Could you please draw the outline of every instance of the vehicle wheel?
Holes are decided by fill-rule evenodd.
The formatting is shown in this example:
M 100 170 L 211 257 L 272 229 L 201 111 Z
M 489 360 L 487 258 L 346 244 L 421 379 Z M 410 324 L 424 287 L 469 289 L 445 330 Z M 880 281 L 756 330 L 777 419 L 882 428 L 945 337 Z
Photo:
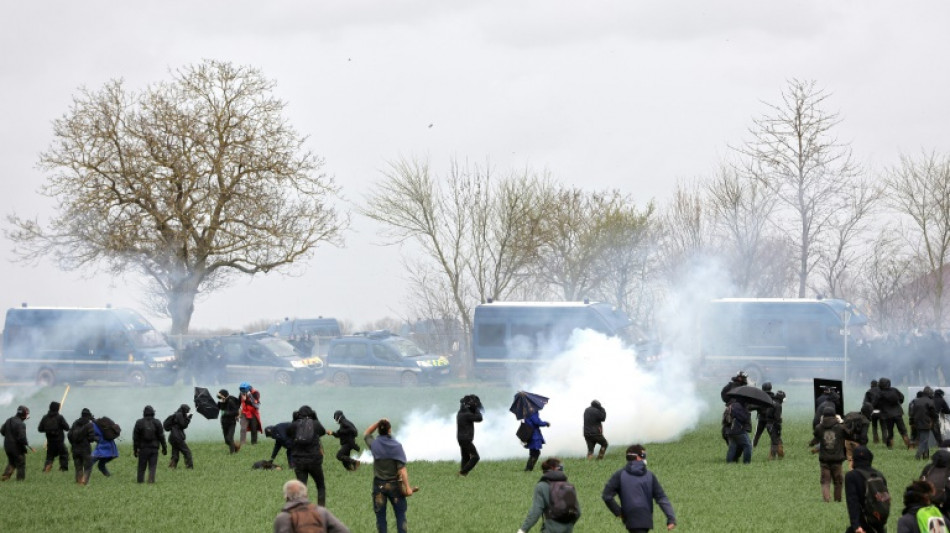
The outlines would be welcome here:
M 44 368 L 37 373 L 36 380 L 37 385 L 44 386 L 53 386 L 56 382 L 56 378 L 55 374 L 52 369 Z
M 413 387 L 418 385 L 418 374 L 411 372 L 404 372 L 401 376 L 401 385 L 404 387 Z
M 344 387 L 350 385 L 351 381 L 349 375 L 344 372 L 338 372 L 333 375 L 333 380 L 334 385 Z
M 140 370 L 133 370 L 128 374 L 127 381 L 129 385 L 137 387 L 144 387 L 146 384 L 146 377 L 144 373 Z
M 275 383 L 282 385 L 291 385 L 293 380 L 291 375 L 287 372 L 283 371 L 278 371 L 275 376 Z

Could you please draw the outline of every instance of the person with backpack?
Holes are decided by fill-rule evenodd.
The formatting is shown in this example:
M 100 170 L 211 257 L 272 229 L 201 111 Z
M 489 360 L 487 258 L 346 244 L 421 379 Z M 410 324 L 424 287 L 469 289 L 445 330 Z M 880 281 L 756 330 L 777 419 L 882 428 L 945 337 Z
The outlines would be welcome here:
M 407 467 L 407 458 L 401 443 L 392 437 L 392 426 L 388 419 L 383 418 L 369 426 L 363 433 L 364 441 L 373 456 L 373 484 L 372 488 L 373 508 L 376 519 L 377 532 L 386 533 L 387 529 L 386 509 L 388 504 L 392 506 L 396 520 L 397 532 L 407 533 L 408 529 L 407 513 L 408 507 L 407 499 L 420 489 L 410 485 Z
M 312 408 L 304 404 L 297 412 L 295 418 L 287 429 L 287 435 L 291 442 L 291 453 L 294 463 L 294 471 L 298 480 L 306 485 L 309 475 L 313 477 L 317 490 L 317 504 L 322 507 L 326 501 L 326 489 L 323 468 L 323 451 L 320 438 L 327 433 Z
M 315 505 L 308 500 L 307 486 L 295 478 L 286 482 L 283 486 L 283 494 L 286 502 L 275 518 L 273 529 L 274 533 L 296 533 L 303 532 L 326 533 L 350 533 L 348 527 L 324 507 Z
M 217 395 L 218 400 L 217 405 L 220 411 L 220 422 L 225 443 L 228 446 L 230 455 L 236 453 L 239 449 L 234 440 L 235 432 L 238 421 L 240 415 L 241 403 L 239 398 L 231 396 L 226 389 L 220 389 Z
M 92 463 L 92 453 L 91 446 L 97 439 L 93 424 L 93 417 L 89 409 L 83 407 L 80 417 L 74 421 L 67 434 L 71 447 L 71 451 L 74 463 L 76 484 L 85 485 L 91 473 Z
M 871 425 L 873 437 L 873 443 L 877 444 L 880 442 L 879 431 L 880 411 L 873 407 L 875 404 L 880 394 L 879 384 L 877 380 L 871 380 L 869 388 L 865 393 L 863 403 L 867 403 L 871 405 L 873 410 L 869 418 Z
M 119 426 L 108 417 L 101 417 L 93 421 L 93 428 L 96 442 L 96 446 L 92 453 L 92 462 L 87 469 L 91 472 L 92 466 L 96 465 L 99 471 L 106 477 L 112 476 L 106 465 L 111 461 L 119 456 L 118 448 L 114 441 L 119 435 L 121 430 Z M 90 479 L 87 475 L 85 481 L 87 485 Z M 88 416 L 92 417 L 91 412 Z M 89 410 L 84 410 L 84 413 Z
M 291 426 L 291 422 L 283 422 L 272 426 L 267 426 L 264 431 L 265 436 L 275 440 L 274 446 L 271 454 L 270 461 L 274 461 L 282 448 L 285 450 L 288 468 L 293 469 L 294 463 L 291 449 L 294 442 L 288 437 L 287 430 Z
M 723 426 L 722 433 L 728 444 L 726 459 L 727 463 L 738 462 L 741 453 L 743 463 L 751 463 L 752 451 L 752 445 L 749 433 L 751 429 L 751 415 L 744 401 L 737 397 L 733 402 L 727 405 L 723 417 Z
M 178 410 L 165 419 L 163 425 L 163 429 L 169 432 L 168 443 L 171 445 L 172 451 L 169 468 L 176 469 L 179 461 L 180 455 L 184 456 L 185 464 L 187 469 L 193 469 L 194 466 L 192 453 L 186 441 L 185 430 L 189 425 L 193 415 L 190 412 L 190 406 L 186 404 L 181 404 Z
M 808 446 L 818 445 L 818 455 L 820 466 L 820 480 L 822 497 L 825 502 L 831 502 L 831 485 L 834 484 L 834 502 L 840 502 L 842 498 L 843 481 L 842 464 L 846 460 L 845 440 L 850 436 L 833 408 L 828 405 L 823 412 L 820 423 L 815 427 L 812 440 Z
M 673 530 L 676 526 L 676 518 L 672 505 L 655 475 L 646 468 L 646 449 L 638 443 L 627 448 L 626 453 L 627 464 L 621 469 L 615 472 L 604 486 L 602 498 L 609 510 L 616 516 L 622 519 L 629 532 L 645 532 L 654 528 L 653 517 L 654 501 L 658 505 L 667 517 L 666 530 Z M 615 500 L 619 496 L 620 504 Z
M 542 462 L 542 476 L 533 489 L 532 506 L 517 533 L 527 533 L 543 516 L 542 531 L 549 533 L 570 533 L 581 514 L 579 502 L 575 487 L 569 483 L 566 475 L 563 471 L 563 464 L 559 459 L 552 457 Z
M 47 443 L 46 452 L 46 457 L 43 472 L 47 473 L 51 471 L 53 467 L 54 459 L 59 458 L 59 471 L 68 471 L 68 462 L 69 456 L 65 442 L 65 433 L 70 427 L 66 420 L 60 413 L 60 402 L 52 401 L 49 406 L 49 411 L 41 419 L 38 426 L 38 431 L 45 434 Z
M 263 429 L 260 414 L 260 392 L 254 388 L 247 382 L 241 382 L 240 387 L 240 440 L 236 450 L 239 450 L 246 442 L 247 433 L 251 432 L 251 444 L 256 446 L 258 438 L 258 433 L 262 433 Z
M 850 462 L 852 458 L 853 451 L 858 445 L 868 445 L 868 431 L 870 424 L 870 417 L 872 413 L 872 406 L 868 403 L 864 403 L 859 411 L 850 412 L 845 415 L 842 422 L 847 432 L 847 436 L 845 442 L 846 460 Z
M 137 482 L 142 484 L 145 480 L 145 472 L 148 467 L 148 483 L 154 483 L 158 459 L 158 451 L 160 446 L 162 455 L 167 455 L 167 446 L 164 431 L 161 423 L 155 419 L 155 409 L 150 405 L 146 405 L 143 410 L 143 417 L 136 421 L 133 431 L 133 455 L 138 458 Z
M 849 526 L 845 533 L 884 533 L 890 509 L 890 496 L 887 486 L 887 482 L 882 473 L 872 467 L 873 455 L 868 446 L 862 445 L 853 449 L 851 469 L 844 477 L 846 498 L 849 520 Z
M 21 481 L 25 479 L 26 455 L 27 451 L 32 449 L 29 445 L 24 421 L 29 418 L 30 410 L 25 406 L 21 405 L 16 408 L 15 415 L 7 419 L 0 428 L 0 433 L 4 438 L 4 449 L 8 462 L 6 468 L 0 477 L 0 481 L 5 481 L 11 478 L 16 471 L 16 481 Z
M 347 471 L 354 471 L 358 469 L 360 465 L 360 461 L 351 457 L 350 455 L 352 451 L 360 452 L 360 448 L 356 442 L 358 431 L 353 423 L 346 418 L 341 410 L 336 410 L 333 415 L 334 420 L 339 424 L 339 429 L 327 433 L 340 441 L 340 448 L 337 453 L 336 457 Z
M 899 390 L 891 386 L 891 379 L 882 377 L 878 381 L 880 395 L 873 406 L 880 411 L 880 418 L 882 425 L 882 438 L 889 449 L 893 448 L 894 426 L 901 436 L 906 447 L 910 449 L 911 445 L 903 419 L 904 412 L 902 406 L 905 397 Z
M 935 488 L 927 481 L 918 480 L 911 483 L 905 490 L 903 498 L 904 508 L 900 517 L 897 522 L 897 533 L 948 533 L 947 523 L 946 519 L 939 509 L 930 502 Z
M 583 412 L 583 434 L 587 448 L 587 460 L 594 458 L 593 452 L 596 444 L 600 446 L 599 452 L 597 456 L 597 460 L 602 460 L 608 447 L 608 443 L 603 434 L 603 423 L 606 419 L 606 410 L 599 401 L 595 399 L 591 403 Z
M 937 506 L 946 516 L 950 510 L 950 502 L 948 502 L 946 491 L 948 483 L 950 479 L 950 450 L 940 448 L 933 455 L 930 463 L 924 467 L 919 479 L 928 481 L 934 486 L 935 492 L 931 499 L 931 503 Z
M 460 399 L 460 407 L 456 417 L 457 427 L 457 441 L 460 449 L 461 461 L 459 475 L 466 476 L 476 466 L 480 459 L 477 449 L 474 444 L 474 435 L 475 431 L 474 424 L 482 422 L 483 418 L 480 399 L 475 395 L 467 395 Z

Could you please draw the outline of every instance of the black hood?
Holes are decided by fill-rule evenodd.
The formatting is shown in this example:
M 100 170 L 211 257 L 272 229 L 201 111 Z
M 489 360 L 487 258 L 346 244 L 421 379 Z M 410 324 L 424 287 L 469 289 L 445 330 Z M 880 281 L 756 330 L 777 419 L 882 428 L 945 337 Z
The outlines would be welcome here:
M 299 418 L 306 418 L 317 419 L 316 414 L 310 406 L 304 405 L 298 410 L 298 414 Z
M 935 467 L 946 467 L 950 466 L 950 451 L 942 449 L 937 450 L 932 457 L 932 461 Z
M 154 408 L 150 405 L 148 405 L 144 407 L 143 412 L 143 416 L 146 417 L 154 417 L 155 413 L 155 412 Z

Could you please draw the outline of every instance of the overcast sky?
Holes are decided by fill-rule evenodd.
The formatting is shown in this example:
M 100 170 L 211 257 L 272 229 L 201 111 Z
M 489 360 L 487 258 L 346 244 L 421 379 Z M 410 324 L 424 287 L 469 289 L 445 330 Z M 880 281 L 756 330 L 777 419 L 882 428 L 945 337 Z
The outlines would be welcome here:
M 828 106 L 844 119 L 837 132 L 871 173 L 896 162 L 900 153 L 950 150 L 950 71 L 948 67 L 950 2 L 804 1 L 779 3 L 758 1 L 441 1 L 251 2 L 239 1 L 87 2 L 7 2 L 0 23 L 0 213 L 47 218 L 54 206 L 36 193 L 46 177 L 36 168 L 37 157 L 51 142 L 51 121 L 65 112 L 80 85 L 96 89 L 111 78 L 123 78 L 131 90 L 168 78 L 168 70 L 209 58 L 256 66 L 277 83 L 277 94 L 288 102 L 287 115 L 344 190 L 346 212 L 361 201 L 388 162 L 400 157 L 427 157 L 440 173 L 452 158 L 491 163 L 496 171 L 529 168 L 547 171 L 561 183 L 593 189 L 618 188 L 642 202 L 666 199 L 677 180 L 709 175 L 734 145 L 742 142 L 752 118 L 766 111 L 763 102 L 777 102 L 788 78 L 813 79 L 832 95 Z M 379 246 L 378 226 L 355 215 L 344 248 L 321 247 L 298 276 L 271 275 L 245 279 L 200 300 L 196 307 L 192 328 L 240 327 L 256 319 L 321 315 L 349 319 L 357 325 L 388 316 L 404 316 L 406 289 L 399 248 Z M 11 263 L 10 243 L 4 240 L 0 274 L 0 305 L 128 306 L 145 312 L 137 279 L 59 271 L 51 261 L 32 266 Z M 169 322 L 149 315 L 162 328 Z

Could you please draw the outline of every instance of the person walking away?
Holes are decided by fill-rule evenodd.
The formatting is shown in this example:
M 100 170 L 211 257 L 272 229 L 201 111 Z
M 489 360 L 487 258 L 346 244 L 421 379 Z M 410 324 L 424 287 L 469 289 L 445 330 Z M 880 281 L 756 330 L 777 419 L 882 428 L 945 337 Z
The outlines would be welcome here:
M 190 407 L 186 404 L 181 404 L 178 410 L 167 419 L 165 430 L 169 431 L 168 442 L 171 445 L 172 451 L 169 468 L 173 469 L 177 468 L 180 456 L 184 456 L 185 464 L 187 469 L 193 469 L 194 466 L 192 453 L 186 441 L 185 430 L 189 425 L 193 415 L 190 412 Z
M 143 410 L 143 417 L 136 421 L 133 431 L 133 455 L 138 458 L 137 482 L 142 484 L 145 480 L 145 472 L 148 467 L 148 483 L 154 483 L 158 458 L 158 451 L 160 446 L 162 455 L 167 455 L 167 445 L 162 424 L 154 418 L 156 410 L 150 405 L 146 405 Z
M 893 447 L 893 440 L 895 425 L 906 446 L 909 450 L 911 446 L 903 419 L 904 412 L 902 406 L 905 397 L 899 390 L 891 386 L 890 378 L 880 378 L 878 381 L 880 393 L 874 407 L 880 411 L 880 418 L 882 425 L 882 438 L 889 449 Z
M 93 427 L 95 438 L 97 443 L 92 453 L 92 462 L 88 469 L 91 473 L 92 466 L 96 465 L 99 471 L 106 477 L 112 476 L 106 465 L 119 456 L 118 448 L 113 438 L 108 438 L 103 429 L 106 424 L 107 417 L 93 420 Z M 89 484 L 90 477 L 86 476 L 86 484 Z
M 30 448 L 27 437 L 25 422 L 29 417 L 30 411 L 26 406 L 21 405 L 16 408 L 15 415 L 7 419 L 0 428 L 0 434 L 4 439 L 4 450 L 6 454 L 8 463 L 2 475 L 0 481 L 5 481 L 11 478 L 14 472 L 16 473 L 16 480 L 21 481 L 25 479 L 26 453 Z
M 275 518 L 273 529 L 274 533 L 294 533 L 306 531 L 334 533 L 349 533 L 349 529 L 325 507 L 315 505 L 308 500 L 307 486 L 294 478 L 286 482 L 283 486 L 283 492 L 285 503 L 281 510 Z
M 924 480 L 930 482 L 934 487 L 935 492 L 931 499 L 931 503 L 939 508 L 946 516 L 950 510 L 950 503 L 946 493 L 948 482 L 950 479 L 950 450 L 940 448 L 933 455 L 931 461 L 923 469 L 920 476 L 920 480 Z
M 47 443 L 46 452 L 46 457 L 43 472 L 46 473 L 51 472 L 55 458 L 59 458 L 59 471 L 68 471 L 68 462 L 69 456 L 65 441 L 65 433 L 70 427 L 66 420 L 60 413 L 61 406 L 59 402 L 54 401 L 50 403 L 48 413 L 42 417 L 38 425 L 38 431 L 45 434 Z
M 933 428 L 935 436 L 936 435 L 940 437 L 937 441 L 938 445 L 943 442 L 943 435 L 944 433 L 943 422 L 947 415 L 950 415 L 950 406 L 944 397 L 944 390 L 937 388 L 934 393 L 934 403 L 937 414 L 937 418 Z
M 752 445 L 749 434 L 751 427 L 751 414 L 742 399 L 737 399 L 728 405 L 724 415 L 723 426 L 723 434 L 727 440 L 728 444 L 726 459 L 727 463 L 734 462 L 738 463 L 740 452 L 744 463 L 750 463 L 752 455 Z
M 820 465 L 820 478 L 822 497 L 825 502 L 831 502 L 831 485 L 834 484 L 834 502 L 841 502 L 843 484 L 842 465 L 846 457 L 845 446 L 845 439 L 849 436 L 833 407 L 826 407 L 819 423 L 814 430 L 814 437 L 808 446 L 818 445 L 818 457 Z
M 480 459 L 477 449 L 474 444 L 474 424 L 482 422 L 483 418 L 480 399 L 474 395 L 467 395 L 460 400 L 460 406 L 457 416 L 457 440 L 460 450 L 461 459 L 459 475 L 466 476 L 476 466 Z
M 549 423 L 540 419 L 537 411 L 533 411 L 529 416 L 524 419 L 524 423 L 528 425 L 532 432 L 525 447 L 529 450 L 529 457 L 526 464 L 525 471 L 532 471 L 536 463 L 540 456 L 541 450 L 545 441 L 540 429 L 542 427 L 550 427 Z
M 319 438 L 327 434 L 312 408 L 304 404 L 297 412 L 297 417 L 287 429 L 287 435 L 292 444 L 291 453 L 294 463 L 294 471 L 298 480 L 306 485 L 309 475 L 313 477 L 317 490 L 317 504 L 325 507 L 326 497 L 326 489 L 323 468 L 323 450 Z
M 544 516 L 541 531 L 548 533 L 569 533 L 573 531 L 575 523 L 582 515 L 575 491 L 572 498 L 573 508 L 571 514 L 572 521 L 559 521 L 553 515 L 555 503 L 553 493 L 558 490 L 556 484 L 565 484 L 569 482 L 563 471 L 563 466 L 560 460 L 556 458 L 549 458 L 542 463 L 542 477 L 533 489 L 532 506 L 517 533 L 526 533 Z
M 929 444 L 931 433 L 934 437 L 939 439 L 939 430 L 934 431 L 934 428 L 939 424 L 937 411 L 933 399 L 933 391 L 930 386 L 925 386 L 920 395 L 914 402 L 913 409 L 909 411 L 909 416 L 913 424 L 917 431 L 917 450 L 914 458 L 918 460 L 930 458 L 930 448 Z M 941 440 L 936 440 L 938 446 Z
M 666 530 L 673 530 L 676 525 L 676 517 L 672 506 L 659 481 L 653 473 L 646 469 L 646 449 L 639 443 L 626 448 L 626 466 L 615 472 L 604 486 L 602 498 L 608 508 L 616 517 L 620 518 L 629 532 L 645 532 L 654 528 L 653 517 L 654 501 L 666 515 Z M 615 499 L 619 496 L 619 505 Z
M 598 461 L 604 458 L 608 444 L 603 434 L 603 429 L 602 425 L 606 418 L 606 411 L 599 401 L 595 399 L 591 403 L 589 407 L 585 408 L 583 415 L 583 434 L 587 448 L 587 460 L 592 459 L 595 445 L 599 445 L 600 447 L 597 457 Z
M 341 410 L 336 410 L 333 415 L 334 420 L 339 424 L 339 429 L 328 433 L 339 440 L 340 446 L 336 456 L 346 470 L 350 471 L 354 471 L 358 469 L 360 465 L 360 461 L 352 458 L 350 455 L 353 451 L 360 452 L 360 447 L 356 444 L 356 439 L 358 432 L 354 424 L 346 418 L 344 414 Z
M 231 396 L 226 389 L 220 389 L 217 395 L 218 401 L 217 405 L 220 411 L 220 422 L 225 443 L 229 449 L 229 454 L 233 454 L 237 452 L 238 448 L 234 440 L 235 432 L 241 409 L 241 402 L 239 398 Z
M 258 433 L 262 433 L 262 427 L 260 414 L 259 410 L 260 406 L 260 393 L 247 382 L 242 382 L 240 386 L 240 400 L 241 404 L 240 429 L 240 441 L 237 447 L 238 451 L 246 442 L 247 433 L 251 432 L 251 444 L 256 446 L 258 438 Z
M 93 417 L 89 409 L 83 407 L 80 417 L 74 421 L 67 435 L 71 445 L 71 449 L 74 465 L 76 484 L 85 485 L 90 475 L 93 461 L 91 446 L 97 439 L 93 424 Z
M 363 433 L 364 441 L 373 456 L 373 482 L 372 495 L 378 533 L 387 533 L 387 522 L 386 515 L 387 503 L 392 506 L 395 516 L 398 533 L 408 533 L 407 513 L 408 504 L 406 499 L 419 490 L 419 487 L 412 487 L 409 482 L 406 454 L 401 444 L 392 437 L 392 426 L 388 419 L 383 418 L 369 426 Z
M 869 388 L 865 393 L 863 403 L 867 403 L 871 405 L 873 410 L 869 418 L 871 425 L 873 437 L 873 443 L 877 444 L 880 442 L 879 431 L 880 411 L 873 407 L 876 403 L 878 398 L 880 395 L 880 391 L 877 380 L 871 380 Z M 882 428 L 884 424 L 880 424 Z
M 273 462 L 276 458 L 281 448 L 285 449 L 288 468 L 294 469 L 294 463 L 292 453 L 292 447 L 293 443 L 287 433 L 288 428 L 291 426 L 291 422 L 284 422 L 271 426 L 267 426 L 264 431 L 265 436 L 275 440 L 274 446 L 271 454 L 270 461 Z
M 873 409 L 870 403 L 864 403 L 859 411 L 850 412 L 845 415 L 842 422 L 846 431 L 845 449 L 846 453 L 846 460 L 850 462 L 852 459 L 853 450 L 858 446 L 868 444 L 868 430 L 870 426 L 870 418 Z
M 887 483 L 882 473 L 872 467 L 873 455 L 868 446 L 862 445 L 855 448 L 852 453 L 851 469 L 844 477 L 845 490 L 849 521 L 849 526 L 845 533 L 884 533 L 888 517 L 889 503 L 889 494 L 885 499 L 884 494 L 888 494 Z M 877 509 L 871 508 L 873 504 Z M 881 497 L 875 496 L 881 493 Z

